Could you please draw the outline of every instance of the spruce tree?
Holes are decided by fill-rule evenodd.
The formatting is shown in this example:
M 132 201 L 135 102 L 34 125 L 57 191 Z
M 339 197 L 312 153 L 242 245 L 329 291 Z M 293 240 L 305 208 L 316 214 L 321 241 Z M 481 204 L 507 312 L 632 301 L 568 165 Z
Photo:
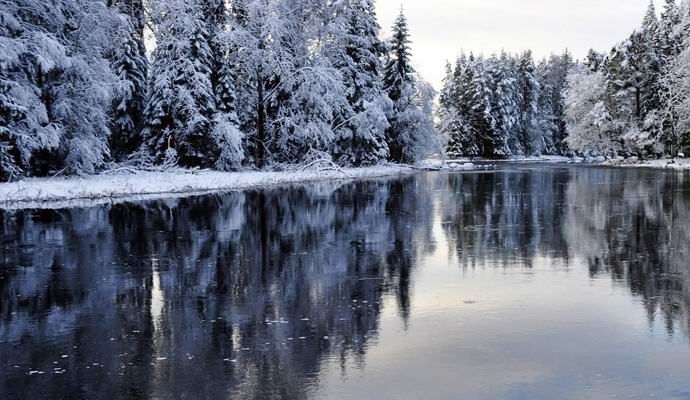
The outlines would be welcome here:
M 483 59 L 475 59 L 471 54 L 460 85 L 460 101 L 462 109 L 462 115 L 466 116 L 468 128 L 464 130 L 464 135 L 468 138 L 467 145 L 470 149 L 476 146 L 480 155 L 487 157 L 493 157 L 497 155 L 497 147 L 496 125 L 491 106 L 491 98 L 492 94 L 490 86 L 489 76 L 483 63 Z
M 681 17 L 679 8 L 674 0 L 665 0 L 664 8 L 661 15 L 661 19 L 659 23 L 659 30 L 662 60 L 662 64 L 665 65 L 671 62 L 673 58 L 678 56 L 682 49 L 682 30 L 680 29 Z
M 476 155 L 476 151 L 472 154 L 467 154 L 465 147 L 469 140 L 464 133 L 466 125 L 460 111 L 459 86 L 466 60 L 463 54 L 456 62 L 455 68 L 448 62 L 446 66 L 446 74 L 443 81 L 443 87 L 439 96 L 439 107 L 438 116 L 440 121 L 439 125 L 439 129 L 442 135 L 447 139 L 446 148 L 446 154 L 451 157 L 459 157 L 465 155 Z
M 113 112 L 111 126 L 110 148 L 113 158 L 118 161 L 122 161 L 139 147 L 142 141 L 141 132 L 143 125 L 143 114 L 145 103 L 147 72 L 148 65 L 143 44 L 143 39 L 132 19 L 128 19 L 121 29 L 122 40 L 114 51 L 112 64 L 114 71 L 119 79 L 120 83 L 113 99 Z
M 505 52 L 498 58 L 494 56 L 485 62 L 486 77 L 489 93 L 490 110 L 494 125 L 492 141 L 493 155 L 500 156 L 507 156 L 524 154 L 523 142 L 518 136 L 517 130 L 519 117 L 518 102 L 517 96 L 518 92 L 517 83 L 511 63 L 512 63 Z
M 11 96 L 9 88 L 10 84 L 2 74 L 2 67 L 0 67 L 0 181 L 3 181 L 20 178 L 23 173 L 19 151 L 17 144 L 17 137 L 10 127 L 25 118 L 28 110 L 18 104 Z
M 540 128 L 538 123 L 539 119 L 539 106 L 540 88 L 537 80 L 534 62 L 532 58 L 532 53 L 528 50 L 520 56 L 518 65 L 517 76 L 519 119 L 519 131 L 518 135 L 527 154 L 534 155 L 539 155 L 543 154 L 545 148 L 544 133 Z
M 347 127 L 346 131 L 340 133 L 337 142 L 336 154 L 341 163 L 351 165 L 371 165 L 388 158 L 389 150 L 386 141 L 385 131 L 389 126 L 385 112 L 391 107 L 391 103 L 383 89 L 382 81 L 380 76 L 381 70 L 380 60 L 384 47 L 378 37 L 379 29 L 372 0 L 347 0 L 339 10 L 339 23 L 344 29 L 339 35 L 340 51 L 335 52 L 333 61 L 348 87 L 348 101 L 351 110 L 350 114 L 341 115 L 339 123 Z
M 156 11 L 161 21 L 157 33 L 157 45 L 151 70 L 151 79 L 146 108 L 146 126 L 144 133 L 147 145 L 156 160 L 162 162 L 174 153 L 183 167 L 212 167 L 217 160 L 220 150 L 217 142 L 213 135 L 214 117 L 216 111 L 214 94 L 211 79 L 212 51 L 208 41 L 207 26 L 202 18 L 201 10 L 196 4 L 178 0 L 171 0 L 160 4 Z
M 416 91 L 415 72 L 411 64 L 410 42 L 407 22 L 402 9 L 392 29 L 393 35 L 390 45 L 390 53 L 389 60 L 384 70 L 384 87 L 393 105 L 389 118 L 390 127 L 386 131 L 386 137 L 390 153 L 390 160 L 396 162 L 408 162 L 412 161 L 411 151 L 415 138 L 420 111 L 415 102 Z
M 473 113 L 473 101 L 475 100 L 476 90 L 474 79 L 473 62 L 473 57 L 468 58 L 463 54 L 457 60 L 454 68 L 448 64 L 444 88 L 440 98 L 440 104 L 443 109 L 444 118 L 440 127 L 441 131 L 447 138 L 446 154 L 451 157 L 472 156 L 480 156 L 480 150 L 477 132 L 470 123 Z
M 551 55 L 546 66 L 545 81 L 549 88 L 547 92 L 549 112 L 553 123 L 553 130 L 551 136 L 550 134 L 555 154 L 568 154 L 568 148 L 565 140 L 568 134 L 567 130 L 565 112 L 564 94 L 567 89 L 567 77 L 574 64 L 571 53 L 567 50 L 561 55 Z

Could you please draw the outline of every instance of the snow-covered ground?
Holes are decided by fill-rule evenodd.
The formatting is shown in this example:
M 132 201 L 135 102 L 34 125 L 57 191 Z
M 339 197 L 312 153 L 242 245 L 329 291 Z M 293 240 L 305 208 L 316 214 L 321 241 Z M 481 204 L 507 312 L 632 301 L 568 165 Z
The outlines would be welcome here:
M 606 161 L 602 162 L 603 165 L 626 167 L 649 168 L 656 168 L 680 170 L 690 170 L 690 159 L 685 158 L 683 159 L 669 159 L 649 160 L 639 161 L 635 159 L 621 160 L 623 159 Z
M 33 178 L 11 183 L 0 183 L 0 208 L 11 209 L 48 207 L 52 208 L 69 207 L 121 200 L 140 200 L 173 197 L 184 195 L 237 190 L 286 184 L 328 180 L 358 179 L 411 174 L 418 170 L 404 166 L 387 165 L 374 167 L 345 169 L 341 171 L 329 170 L 290 172 L 239 172 L 235 173 L 210 171 L 194 172 L 189 171 L 121 173 L 83 177 L 51 178 Z
M 490 159 L 483 159 L 461 158 L 441 161 L 436 159 L 427 160 L 419 165 L 427 169 L 456 171 L 463 170 L 470 170 L 483 169 L 491 164 L 513 163 L 518 162 L 522 163 L 575 164 L 584 164 L 598 166 L 610 166 L 619 167 L 642 168 L 672 169 L 677 170 L 690 170 L 690 159 L 688 158 L 641 160 L 634 158 L 625 159 L 621 157 L 614 160 L 608 160 L 603 157 L 586 158 L 580 157 L 552 156 L 520 156 L 500 160 Z

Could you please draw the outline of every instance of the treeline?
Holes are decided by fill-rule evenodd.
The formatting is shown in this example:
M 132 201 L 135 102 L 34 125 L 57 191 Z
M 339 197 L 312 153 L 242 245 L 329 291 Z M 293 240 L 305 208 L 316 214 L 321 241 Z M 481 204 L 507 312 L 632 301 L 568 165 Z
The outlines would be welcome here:
M 431 115 L 435 93 L 411 68 L 408 25 L 402 12 L 394 26 L 392 41 L 381 41 L 373 0 L 106 0 L 15 0 L 0 3 L 0 179 L 61 173 L 78 174 L 98 172 L 114 162 L 236 170 L 242 168 L 263 168 L 278 164 L 300 162 L 309 154 L 331 157 L 343 165 L 370 165 L 382 161 L 411 162 L 438 144 Z
M 690 144 L 690 8 L 687 2 L 677 5 L 674 0 L 666 0 L 659 18 L 651 1 L 640 28 L 631 34 L 629 38 L 614 47 L 608 55 L 591 51 L 585 62 L 574 69 L 569 77 L 569 88 L 566 94 L 566 111 L 569 133 L 568 144 L 573 151 L 587 155 L 657 157 L 665 155 L 675 156 L 684 151 Z
M 448 138 L 447 151 L 448 156 L 471 156 L 500 157 L 520 155 L 553 154 L 563 154 L 568 151 L 564 140 L 567 136 L 564 115 L 563 91 L 568 73 L 575 63 L 568 51 L 561 55 L 554 55 L 536 65 L 529 51 L 518 56 L 505 53 L 488 58 L 462 55 L 458 58 L 454 66 L 448 65 L 439 103 L 440 130 Z
M 454 66 L 447 66 L 447 75 L 441 92 L 439 114 L 441 131 L 448 137 L 447 152 L 449 156 L 473 156 L 496 157 L 549 154 L 617 157 L 623 156 L 654 157 L 675 156 L 690 147 L 690 7 L 687 2 L 676 4 L 675 0 L 666 0 L 659 17 L 651 1 L 640 28 L 606 54 L 591 51 L 584 61 L 574 61 L 568 52 L 534 64 L 530 51 L 520 55 L 503 54 L 487 58 L 461 55 Z

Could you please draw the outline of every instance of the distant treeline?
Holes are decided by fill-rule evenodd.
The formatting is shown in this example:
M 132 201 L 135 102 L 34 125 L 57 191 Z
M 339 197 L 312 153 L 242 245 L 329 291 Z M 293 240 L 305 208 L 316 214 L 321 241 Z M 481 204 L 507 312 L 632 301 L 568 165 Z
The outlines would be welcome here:
M 498 156 L 555 154 L 614 157 L 635 155 L 642 157 L 676 156 L 690 146 L 690 7 L 687 2 L 677 5 L 674 0 L 666 0 L 660 18 L 651 2 L 640 28 L 606 54 L 591 51 L 583 62 L 574 61 L 568 53 L 534 64 L 530 51 L 518 56 L 506 54 L 487 58 L 461 55 L 454 67 L 449 66 L 441 95 L 439 114 L 442 132 L 448 137 L 447 153 L 452 156 Z

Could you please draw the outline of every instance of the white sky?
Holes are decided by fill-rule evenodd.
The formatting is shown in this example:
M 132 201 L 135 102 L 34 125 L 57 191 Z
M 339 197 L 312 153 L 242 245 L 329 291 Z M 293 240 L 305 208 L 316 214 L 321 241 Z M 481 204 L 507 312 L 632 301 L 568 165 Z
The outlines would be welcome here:
M 413 51 L 413 62 L 419 72 L 438 89 L 444 74 L 445 60 L 454 60 L 461 50 L 489 55 L 502 49 L 513 52 L 531 49 L 537 58 L 568 48 L 578 58 L 584 56 L 590 47 L 606 52 L 617 42 L 626 38 L 641 22 L 649 0 L 377 0 L 377 12 L 384 36 L 388 37 L 390 29 L 403 4 L 410 27 Z M 664 2 L 656 0 L 657 11 Z

